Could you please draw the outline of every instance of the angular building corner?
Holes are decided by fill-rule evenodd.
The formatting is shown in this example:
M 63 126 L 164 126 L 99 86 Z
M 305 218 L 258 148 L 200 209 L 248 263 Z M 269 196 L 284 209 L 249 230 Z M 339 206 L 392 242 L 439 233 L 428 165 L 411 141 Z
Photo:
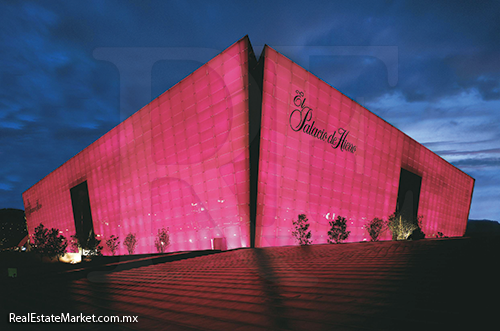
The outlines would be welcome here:
M 39 223 L 60 229 L 67 238 L 78 231 L 76 224 L 84 224 L 85 233 L 77 235 L 87 237 L 93 232 L 99 238 L 107 238 L 112 235 L 119 236 L 122 241 L 129 232 L 135 234 L 138 240 L 137 253 L 155 253 L 154 239 L 159 229 L 168 228 L 171 243 L 167 251 L 181 251 L 211 249 L 213 238 L 224 238 L 227 249 L 250 246 L 249 219 L 248 60 L 250 52 L 248 38 L 244 37 L 188 76 L 27 190 L 23 195 L 30 235 Z M 70 191 L 85 182 L 88 189 L 79 191 L 80 200 Z M 120 245 L 118 254 L 126 254 L 125 246 Z

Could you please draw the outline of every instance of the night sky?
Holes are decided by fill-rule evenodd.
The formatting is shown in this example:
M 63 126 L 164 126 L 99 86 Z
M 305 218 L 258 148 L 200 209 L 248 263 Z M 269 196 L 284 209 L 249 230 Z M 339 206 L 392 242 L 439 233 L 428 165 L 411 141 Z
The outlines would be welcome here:
M 38 2 L 1 0 L 0 12 L 0 208 L 24 208 L 21 194 L 30 187 L 126 118 L 242 37 L 248 35 L 258 57 L 264 44 L 269 45 L 364 106 L 476 179 L 470 218 L 500 220 L 500 38 L 499 1 L 266 1 L 48 1 Z

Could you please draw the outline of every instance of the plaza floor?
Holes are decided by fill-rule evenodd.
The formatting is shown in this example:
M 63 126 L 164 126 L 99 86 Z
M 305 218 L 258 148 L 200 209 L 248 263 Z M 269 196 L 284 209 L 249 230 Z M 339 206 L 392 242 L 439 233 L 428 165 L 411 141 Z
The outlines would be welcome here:
M 488 238 L 457 238 L 399 242 L 368 242 L 333 245 L 314 245 L 306 247 L 278 247 L 258 249 L 241 249 L 169 262 L 155 263 L 138 267 L 129 264 L 102 271 L 96 270 L 47 277 L 13 280 L 1 286 L 3 314 L 0 330 L 53 329 L 141 330 L 148 329 L 171 330 L 467 330 L 495 329 L 499 305 L 500 237 Z M 60 315 L 64 313 L 103 316 L 138 316 L 138 323 L 67 323 L 57 324 L 33 323 L 29 324 L 5 323 L 10 312 L 21 316 L 29 313 Z

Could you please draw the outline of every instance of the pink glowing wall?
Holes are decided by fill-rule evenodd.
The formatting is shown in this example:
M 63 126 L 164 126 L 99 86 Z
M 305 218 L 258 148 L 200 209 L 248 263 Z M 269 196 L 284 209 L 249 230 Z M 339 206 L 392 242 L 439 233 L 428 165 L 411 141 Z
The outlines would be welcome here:
M 39 223 L 60 229 L 67 238 L 75 233 L 70 189 L 87 180 L 95 234 L 103 240 L 117 234 L 122 242 L 128 233 L 135 233 L 139 241 L 135 253 L 155 253 L 154 240 L 159 228 L 169 228 L 171 243 L 167 251 L 211 249 L 213 238 L 222 238 L 228 249 L 250 246 L 249 95 L 249 42 L 246 36 L 143 108 L 26 191 L 23 196 L 30 235 Z M 349 241 L 369 240 L 363 224 L 374 217 L 386 217 L 395 210 L 398 192 L 400 169 L 404 168 L 422 177 L 419 214 L 424 216 L 423 231 L 429 236 L 441 232 L 448 236 L 461 236 L 465 231 L 473 186 L 473 179 L 392 126 L 269 47 L 265 47 L 264 75 L 257 201 L 256 246 L 294 245 L 292 220 L 304 212 L 310 220 L 314 243 L 327 243 L 328 223 L 338 215 L 348 218 Z M 120 244 L 118 254 L 127 254 L 125 247 Z M 308 133 L 313 121 L 315 129 Z M 391 239 L 387 232 L 383 239 Z
M 30 235 L 39 223 L 60 229 L 67 238 L 75 233 L 70 188 L 87 180 L 95 233 L 101 240 L 117 234 L 122 242 L 128 233 L 136 233 L 138 240 L 137 253 L 155 252 L 154 239 L 159 228 L 169 228 L 171 244 L 167 251 L 211 249 L 213 238 L 224 238 L 228 249 L 250 246 L 249 229 L 248 67 L 249 40 L 245 37 L 174 86 L 33 186 L 23 194 Z M 118 254 L 126 254 L 126 248 L 120 243 Z M 104 254 L 111 254 L 106 248 Z
M 292 222 L 300 214 L 306 214 L 311 225 L 313 243 L 326 243 L 330 221 L 338 215 L 348 218 L 349 241 L 370 240 L 363 226 L 366 220 L 376 217 L 385 218 L 395 211 L 401 167 L 422 177 L 422 181 L 418 213 L 424 216 L 423 231 L 430 237 L 439 231 L 449 236 L 462 236 L 465 231 L 473 186 L 473 179 L 403 133 L 302 68 L 267 46 L 265 52 L 260 156 L 257 207 L 256 247 L 291 245 L 296 244 L 292 236 L 293 227 Z M 309 125 L 314 121 L 316 137 L 304 132 L 305 125 L 299 130 L 304 117 Z M 347 138 L 336 148 L 345 129 Z M 331 136 L 335 131 L 337 140 L 333 141 Z M 391 239 L 387 232 L 383 239 Z

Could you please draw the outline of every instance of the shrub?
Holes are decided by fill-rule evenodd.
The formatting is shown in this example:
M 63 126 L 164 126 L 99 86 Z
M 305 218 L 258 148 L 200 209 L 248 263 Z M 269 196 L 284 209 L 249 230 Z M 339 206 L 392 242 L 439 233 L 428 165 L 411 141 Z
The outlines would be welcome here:
M 113 256 L 114 256 L 117 250 L 120 243 L 120 241 L 118 241 L 119 237 L 113 235 L 112 234 L 108 240 L 106 240 L 106 245 L 110 250 Z
M 95 239 L 90 241 L 85 249 L 86 249 L 86 255 L 89 256 L 102 256 L 102 254 L 103 246 L 100 246 L 101 240 L 96 238 L 93 238 Z
M 416 229 L 420 229 L 421 235 L 426 236 L 421 230 L 421 225 L 423 217 L 422 215 L 417 216 L 417 221 L 413 222 L 405 218 L 399 213 L 394 213 L 389 216 L 388 227 L 392 233 L 393 240 L 406 240 Z
M 443 233 L 438 231 L 436 235 L 435 234 L 436 238 L 447 238 L 449 237 L 443 234 Z
M 381 234 L 386 230 L 387 226 L 387 222 L 382 219 L 378 218 L 373 218 L 373 219 L 367 222 L 364 226 L 368 233 L 371 239 L 371 241 L 378 241 Z
M 166 249 L 170 244 L 169 232 L 169 228 L 167 226 L 167 229 L 163 228 L 160 230 L 159 228 L 155 241 L 155 245 L 158 252 L 159 253 L 164 253 Z
M 69 245 L 68 245 L 72 253 L 79 252 L 79 248 L 80 248 L 76 234 L 71 236 L 70 235 Z
M 418 240 L 423 239 L 425 238 L 425 234 L 423 232 L 420 227 L 416 227 L 418 228 L 414 229 L 408 238 L 410 240 Z
M 339 243 L 345 240 L 349 237 L 351 231 L 347 231 L 347 220 L 346 218 L 339 215 L 334 221 L 329 222 L 331 228 L 328 232 L 328 242 L 331 243 Z
M 134 253 L 137 243 L 136 235 L 131 233 L 129 233 L 126 237 L 123 244 L 127 249 L 130 255 L 131 255 Z
M 88 240 L 86 246 L 82 245 L 78 239 L 78 236 L 75 234 L 70 237 L 70 243 L 69 241 L 70 249 L 74 252 L 78 252 L 81 247 L 84 251 L 84 255 L 89 256 L 102 256 L 102 252 L 103 246 L 100 246 L 101 240 L 100 240 L 96 238 L 95 237 Z
M 311 236 L 311 231 L 308 231 L 309 226 L 308 219 L 307 219 L 305 214 L 299 214 L 298 216 L 298 220 L 293 220 L 293 224 L 295 227 L 295 231 L 292 232 L 292 234 L 300 245 L 309 245 L 312 243 Z
M 68 243 L 66 239 L 63 235 L 59 234 L 59 230 L 54 228 L 49 229 L 45 228 L 43 224 L 40 223 L 35 229 L 33 240 L 33 246 L 36 252 L 40 254 L 42 257 L 45 256 L 50 258 L 59 257 L 63 256 L 66 252 L 66 250 Z

